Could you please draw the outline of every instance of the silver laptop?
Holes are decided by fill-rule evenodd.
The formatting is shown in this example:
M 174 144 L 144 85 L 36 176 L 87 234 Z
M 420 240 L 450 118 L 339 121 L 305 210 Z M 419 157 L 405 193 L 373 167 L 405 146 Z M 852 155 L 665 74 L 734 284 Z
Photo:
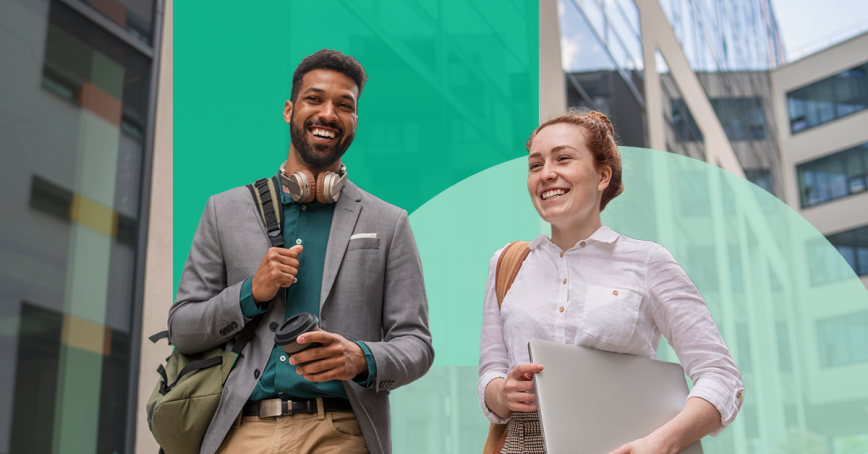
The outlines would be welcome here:
M 634 356 L 539 340 L 531 340 L 528 345 L 531 361 L 543 365 L 545 370 L 533 376 L 544 443 L 548 454 L 574 453 L 583 454 L 605 454 L 627 443 L 648 435 L 676 416 L 685 406 L 689 390 L 681 365 Z M 691 454 L 702 454 L 701 442 L 696 442 L 680 452 Z

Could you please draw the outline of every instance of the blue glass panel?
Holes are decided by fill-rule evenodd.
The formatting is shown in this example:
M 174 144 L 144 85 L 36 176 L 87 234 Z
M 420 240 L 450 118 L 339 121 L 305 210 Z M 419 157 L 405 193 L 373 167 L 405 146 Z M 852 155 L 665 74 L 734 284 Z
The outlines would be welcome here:
M 570 0 L 559 0 L 560 8 L 564 13 L 560 16 L 562 65 L 565 72 L 582 72 L 602 70 L 612 70 L 616 68 L 612 59 L 588 24 L 588 22 L 575 4 Z
M 802 208 L 808 207 L 850 195 L 860 193 L 868 189 L 868 143 L 797 166 L 799 181 Z
M 796 133 L 863 110 L 868 108 L 868 65 L 861 65 L 812 84 L 792 91 L 787 94 L 789 119 L 792 133 Z

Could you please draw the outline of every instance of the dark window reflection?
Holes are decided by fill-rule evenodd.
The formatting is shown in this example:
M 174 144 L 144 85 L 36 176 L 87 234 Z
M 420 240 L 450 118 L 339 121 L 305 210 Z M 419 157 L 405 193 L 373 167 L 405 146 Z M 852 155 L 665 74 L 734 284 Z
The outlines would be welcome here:
M 802 88 L 787 93 L 789 116 L 792 133 L 796 133 L 837 119 L 865 109 L 868 105 L 868 64 L 864 64 Z
M 868 275 L 868 226 L 863 227 L 836 234 L 827 236 L 827 240 L 838 250 L 857 275 L 861 276 Z
M 570 73 L 566 74 L 567 98 L 568 107 L 583 108 L 600 111 L 608 116 L 612 122 L 618 137 L 619 145 L 638 147 L 647 147 L 645 110 L 630 87 L 617 71 L 592 71 Z
M 147 44 L 151 44 L 152 40 L 154 8 L 155 0 L 81 0 L 85 3 L 113 22 L 121 27 L 140 40 Z
M 721 98 L 711 99 L 711 103 L 729 139 L 734 140 L 760 140 L 766 138 L 766 119 L 760 97 L 752 98 Z
M 671 121 L 679 141 L 696 141 L 700 142 L 704 140 L 703 136 L 695 120 L 683 99 L 670 99 Z
M 797 166 L 800 194 L 801 207 L 806 208 L 865 191 L 868 187 L 868 143 Z

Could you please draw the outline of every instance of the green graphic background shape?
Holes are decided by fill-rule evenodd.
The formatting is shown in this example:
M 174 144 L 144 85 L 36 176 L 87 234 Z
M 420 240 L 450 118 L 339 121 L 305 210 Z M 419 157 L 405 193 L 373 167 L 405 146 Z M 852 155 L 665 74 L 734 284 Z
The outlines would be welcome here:
M 269 0 L 249 8 L 192 1 L 175 4 L 175 64 L 174 245 L 173 276 L 176 289 L 195 230 L 208 196 L 273 175 L 289 151 L 289 129 L 282 119 L 284 101 L 290 98 L 292 73 L 302 58 L 322 48 L 333 48 L 355 57 L 363 64 L 369 79 L 359 100 L 359 122 L 355 140 L 344 158 L 350 179 L 372 194 L 411 212 L 443 190 L 473 174 L 526 153 L 523 144 L 538 122 L 538 4 L 529 0 L 331 0 L 311 2 Z
M 700 290 L 719 329 L 742 373 L 747 395 L 738 418 L 719 436 L 702 440 L 706 453 L 773 452 L 818 432 L 845 431 L 860 433 L 857 426 L 866 416 L 852 415 L 849 407 L 868 400 L 863 384 L 868 381 L 868 366 L 845 366 L 845 371 L 822 367 L 818 323 L 831 317 L 868 311 L 868 291 L 841 256 L 814 227 L 788 206 L 750 182 L 704 162 L 661 151 L 622 147 L 625 192 L 606 207 L 602 222 L 625 236 L 658 242 L 670 250 Z M 478 351 L 483 299 L 489 260 L 495 251 L 511 241 L 533 239 L 539 232 L 539 222 L 526 190 L 527 158 L 521 157 L 488 169 L 454 185 L 412 213 L 410 219 L 423 262 L 430 307 L 430 319 L 436 355 L 435 365 L 425 377 L 392 393 L 394 452 L 479 452 L 484 441 L 488 423 L 481 413 L 476 394 Z M 829 283 L 811 286 L 810 274 L 821 268 L 806 266 L 820 256 Z M 663 339 L 657 353 L 661 360 L 679 362 L 675 353 Z M 863 348 L 857 338 L 837 348 Z M 828 407 L 840 404 L 839 414 Z M 805 402 L 793 401 L 805 395 Z

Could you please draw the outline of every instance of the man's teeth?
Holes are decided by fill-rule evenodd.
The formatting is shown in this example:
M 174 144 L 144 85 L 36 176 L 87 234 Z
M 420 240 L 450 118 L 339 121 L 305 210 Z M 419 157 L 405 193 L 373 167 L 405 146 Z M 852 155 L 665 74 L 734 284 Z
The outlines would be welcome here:
M 557 189 L 553 190 L 547 191 L 542 194 L 542 197 L 544 200 L 565 194 L 566 191 L 560 189 Z
M 312 134 L 318 137 L 323 138 L 330 138 L 330 139 L 335 137 L 335 133 L 333 132 L 320 129 L 312 129 Z

